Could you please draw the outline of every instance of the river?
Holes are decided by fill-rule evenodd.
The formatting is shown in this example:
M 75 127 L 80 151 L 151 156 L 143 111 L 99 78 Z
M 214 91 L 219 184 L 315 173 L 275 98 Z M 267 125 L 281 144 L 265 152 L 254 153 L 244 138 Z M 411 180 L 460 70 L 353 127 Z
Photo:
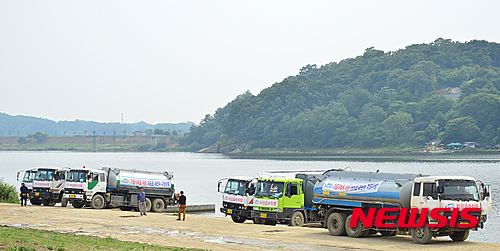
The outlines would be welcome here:
M 6 183 L 13 184 L 19 187 L 16 177 L 16 171 L 34 167 L 49 166 L 88 167 L 99 168 L 103 166 L 155 171 L 165 170 L 174 172 L 174 179 L 176 191 L 184 190 L 188 199 L 188 203 L 194 204 L 215 203 L 217 210 L 221 204 L 221 197 L 217 190 L 217 181 L 222 178 L 235 175 L 256 176 L 258 172 L 273 170 L 321 170 L 350 167 L 353 171 L 369 171 L 419 173 L 433 175 L 458 175 L 471 176 L 484 182 L 492 183 L 493 200 L 500 191 L 500 154 L 367 154 L 311 155 L 238 155 L 182 153 L 91 153 L 69 152 L 0 152 L 0 175 Z M 485 228 L 476 232 L 471 232 L 469 240 L 500 243 L 500 230 L 494 226 L 500 226 L 500 208 L 497 203 L 493 205 L 493 211 L 489 213 Z M 214 213 L 209 215 L 220 217 L 221 213 Z

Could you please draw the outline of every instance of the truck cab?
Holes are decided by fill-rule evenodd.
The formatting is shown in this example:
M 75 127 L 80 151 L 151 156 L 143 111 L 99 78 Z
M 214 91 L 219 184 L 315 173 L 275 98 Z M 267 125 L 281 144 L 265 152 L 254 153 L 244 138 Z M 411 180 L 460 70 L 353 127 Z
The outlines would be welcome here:
M 302 192 L 303 180 L 298 178 L 276 177 L 269 178 L 261 178 L 258 180 L 253 203 L 252 217 L 256 223 L 262 223 L 270 225 L 274 225 L 277 223 L 286 223 L 295 226 L 301 226 L 304 222 L 304 213 L 305 208 L 304 201 L 304 193 Z
M 63 194 L 64 192 L 66 175 L 69 169 L 66 167 L 42 167 L 38 168 L 33 181 L 33 188 L 30 194 L 30 200 L 36 202 L 41 201 L 44 206 L 53 206 L 57 203 L 62 202 Z M 63 201 L 62 206 L 67 206 Z
M 236 176 L 234 177 L 222 179 L 218 181 L 218 192 L 222 193 L 222 207 L 220 208 L 220 212 L 226 215 L 230 215 L 232 220 L 237 223 L 242 223 L 251 218 L 251 212 L 253 208 L 253 204 L 255 188 L 257 181 L 257 177 L 252 177 Z
M 26 170 L 18 171 L 17 174 L 17 181 L 18 181 L 25 184 L 25 185 L 28 189 L 28 198 L 30 198 L 29 194 L 32 192 L 33 186 L 33 181 L 35 177 L 37 170 L 38 169 L 35 168 Z M 30 202 L 34 205 L 40 205 L 41 203 L 41 201 L 33 200 L 32 202 L 30 199 Z
M 98 169 L 91 169 L 83 167 L 84 168 L 72 168 L 68 173 L 65 186 L 64 199 L 70 202 L 76 208 L 80 208 L 86 205 L 90 205 L 93 209 L 101 209 L 106 207 L 106 202 L 105 197 L 106 192 L 107 176 L 105 171 Z
M 468 213 L 478 218 L 478 225 L 471 229 L 478 231 L 478 228 L 483 228 L 487 218 L 487 213 L 492 210 L 491 191 L 491 185 L 488 183 L 483 183 L 471 177 L 463 176 L 433 176 L 429 177 L 422 177 L 414 179 L 411 200 L 411 208 L 418 208 L 420 212 L 422 208 L 426 208 L 430 211 L 435 208 L 449 208 L 453 209 L 457 208 L 460 210 L 467 208 L 480 208 L 481 211 Z M 443 228 L 435 229 L 431 232 L 434 237 L 439 236 L 449 236 L 456 241 L 463 241 L 469 236 L 469 228 L 459 228 L 458 225 L 469 222 L 458 216 L 456 227 L 447 226 Z M 447 218 L 452 217 L 452 211 L 443 212 Z M 436 223 L 437 221 L 429 217 L 429 223 Z M 421 234 L 420 238 L 427 238 Z

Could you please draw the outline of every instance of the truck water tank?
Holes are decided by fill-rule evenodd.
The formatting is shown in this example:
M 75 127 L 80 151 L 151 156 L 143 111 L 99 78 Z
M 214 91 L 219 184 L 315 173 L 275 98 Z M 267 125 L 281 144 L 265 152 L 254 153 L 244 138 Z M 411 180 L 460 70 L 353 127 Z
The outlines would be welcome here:
M 329 199 L 370 203 L 378 203 L 391 204 L 403 207 L 409 207 L 410 203 L 413 180 L 417 177 L 424 177 L 420 174 L 390 173 L 361 172 L 345 171 L 332 171 L 324 174 L 324 180 L 316 183 L 314 187 L 314 201 L 318 203 L 324 202 Z

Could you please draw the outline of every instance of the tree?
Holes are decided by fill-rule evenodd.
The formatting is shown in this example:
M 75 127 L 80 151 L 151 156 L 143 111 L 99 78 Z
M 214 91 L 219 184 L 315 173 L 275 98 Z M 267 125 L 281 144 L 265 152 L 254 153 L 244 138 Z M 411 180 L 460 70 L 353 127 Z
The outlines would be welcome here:
M 66 130 L 63 131 L 64 137 L 66 134 Z
M 73 131 L 74 135 L 75 136 L 76 136 L 77 132 L 76 130 Z
M 45 133 L 45 134 L 39 131 L 37 131 L 34 135 L 33 133 L 33 138 L 39 141 L 46 139 L 48 137 L 48 133 Z
M 160 129 L 159 130 L 158 128 L 154 130 L 154 135 L 163 135 L 164 134 L 164 130 Z
M 87 132 L 89 131 L 85 130 L 84 129 L 84 133 L 87 137 Z
M 492 125 L 494 129 L 500 127 L 500 96 L 492 94 L 484 93 L 479 93 L 467 97 L 462 100 L 459 105 L 459 113 L 461 117 L 471 117 L 477 121 L 477 125 L 480 129 L 484 129 L 488 125 Z
M 0 178 L 0 203 L 19 203 L 19 198 L 16 187 L 7 183 L 4 182 L 3 178 Z
M 178 131 L 177 130 L 173 130 L 172 133 L 172 135 L 178 135 Z
M 446 125 L 445 130 L 441 136 L 442 141 L 445 143 L 455 142 L 459 142 L 476 141 L 480 136 L 480 130 L 475 121 L 472 117 L 461 117 L 459 118 L 453 119 L 447 122 Z
M 124 130 L 123 129 L 124 137 L 126 137 L 126 132 L 128 131 Z
M 19 144 L 22 144 L 26 142 L 26 138 L 22 136 L 20 136 L 17 141 Z
M 19 129 L 18 131 L 17 129 L 17 133 L 19 136 L 21 131 Z
M 414 121 L 411 114 L 406 113 L 399 111 L 394 114 L 389 116 L 383 123 L 383 125 L 386 131 L 386 135 L 388 135 L 391 141 L 396 144 L 407 143 L 409 138 L 411 135 L 411 128 L 410 124 Z
M 106 131 L 103 131 L 103 135 L 107 134 L 106 133 Z

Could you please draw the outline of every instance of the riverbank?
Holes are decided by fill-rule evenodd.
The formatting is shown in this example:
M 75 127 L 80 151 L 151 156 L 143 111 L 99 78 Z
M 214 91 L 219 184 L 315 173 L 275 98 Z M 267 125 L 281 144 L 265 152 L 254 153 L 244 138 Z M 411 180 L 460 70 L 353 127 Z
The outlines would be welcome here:
M 500 250 L 500 244 L 468 241 L 462 242 L 452 242 L 448 237 L 444 238 L 433 239 L 429 245 L 420 245 L 414 244 L 409 236 L 384 237 L 376 235 L 355 239 L 343 236 L 339 237 L 331 236 L 326 229 L 317 226 L 297 228 L 299 227 L 257 225 L 248 221 L 243 224 L 234 223 L 228 218 L 211 217 L 192 214 L 188 214 L 185 221 L 177 221 L 177 216 L 161 213 L 149 213 L 148 216 L 140 217 L 138 212 L 127 212 L 116 209 L 101 210 L 35 206 L 22 207 L 14 204 L 0 204 L 0 224 L 9 226 L 24 227 L 52 231 L 59 233 L 92 236 L 105 238 L 109 237 L 119 240 L 170 247 L 210 250 L 324 250 L 350 250 L 354 249 L 369 250 L 441 250 L 445 249 L 462 250 Z
M 19 137 L 0 137 L 0 151 L 62 151 L 85 152 L 131 152 L 154 151 L 180 151 L 178 140 L 182 135 L 172 135 L 158 140 L 159 146 L 156 147 L 152 146 L 152 141 L 151 136 L 96 136 L 95 138 L 91 136 L 86 136 L 50 137 L 39 140 L 32 138 L 24 138 L 24 140 L 19 140 Z

